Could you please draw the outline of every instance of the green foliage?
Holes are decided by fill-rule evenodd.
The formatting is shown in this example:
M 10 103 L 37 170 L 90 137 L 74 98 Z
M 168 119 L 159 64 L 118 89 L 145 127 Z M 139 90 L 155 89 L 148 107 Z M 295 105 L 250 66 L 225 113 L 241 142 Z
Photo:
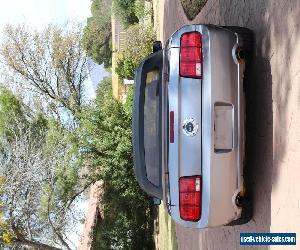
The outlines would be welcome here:
M 153 231 L 151 213 L 152 207 L 148 197 L 142 192 L 136 180 L 133 172 L 131 118 L 132 116 L 131 110 L 132 98 L 130 97 L 124 106 L 113 98 L 111 88 L 111 78 L 106 78 L 100 83 L 94 105 L 87 107 L 81 120 L 81 142 L 84 149 L 85 147 L 85 156 L 89 161 L 92 170 L 90 173 L 100 179 L 104 180 L 105 185 L 105 189 L 102 202 L 104 205 L 104 219 L 101 225 L 101 249 L 138 249 L 142 246 L 146 249 L 152 249 L 153 245 L 152 235 Z
M 135 15 L 140 19 L 146 16 L 147 13 L 145 9 L 145 0 L 135 0 Z
M 132 107 L 134 94 L 134 90 L 133 86 L 130 86 L 129 91 L 128 89 L 126 101 L 124 105 L 124 109 L 126 113 L 126 115 L 128 115 L 132 116 Z
M 137 14 L 136 16 L 135 8 L 135 4 L 136 0 L 113 0 L 113 11 L 115 15 L 119 18 L 125 27 L 129 27 L 128 26 L 133 24 L 138 23 L 139 20 Z
M 133 79 L 135 74 L 136 66 L 137 68 L 137 63 L 135 59 L 128 53 L 124 53 L 120 59 L 118 59 L 117 63 L 116 72 L 121 79 Z
M 30 129 L 33 135 L 34 133 L 37 138 L 44 138 L 48 129 L 48 121 L 46 117 L 45 117 L 43 113 L 39 112 L 40 113 L 35 114 L 31 121 L 30 122 Z
M 92 16 L 88 18 L 86 27 L 84 28 L 83 41 L 83 45 L 89 56 L 95 61 L 99 64 L 104 63 L 104 67 L 107 68 L 111 67 L 112 49 L 111 21 L 111 0 L 92 0 L 91 10 Z
M 135 13 L 136 15 L 139 19 L 140 20 L 146 17 L 148 17 L 152 19 L 153 22 L 153 11 L 152 0 L 136 0 L 135 3 Z M 146 2 L 150 3 L 150 5 L 145 5 Z
M 79 149 L 77 134 L 73 131 L 69 131 L 56 121 L 54 120 L 49 120 L 48 124 L 48 128 L 46 138 L 45 151 L 50 155 L 55 153 L 57 157 L 57 163 L 55 169 L 56 184 L 55 185 L 55 196 L 61 201 L 67 203 L 70 198 L 77 192 L 78 186 L 82 186 L 79 182 L 79 172 L 82 164 L 81 159 L 79 153 L 78 155 Z
M 137 24 L 132 26 L 128 28 L 126 34 L 125 47 L 125 51 L 127 51 L 132 57 L 138 61 L 140 61 L 145 57 L 151 53 L 152 53 L 152 49 L 153 41 L 155 41 L 156 37 L 155 33 L 152 27 L 150 26 L 145 25 L 141 24 Z
M 0 88 L 0 138 L 1 136 L 5 136 L 9 137 L 12 136 L 12 133 L 17 130 L 17 127 L 19 123 L 26 125 L 24 126 L 28 125 L 24 114 L 22 110 L 22 106 L 19 100 L 14 96 L 12 92 L 6 89 L 2 88 Z
M 27 130 L 31 131 L 32 134 L 35 134 L 36 138 L 43 138 L 45 135 L 47 129 L 48 123 L 47 119 L 45 117 L 42 113 L 26 113 L 23 107 L 23 105 L 12 92 L 4 88 L 0 89 L 0 138 L 4 138 L 10 139 L 12 135 L 16 135 L 22 131 Z
M 127 30 L 125 41 L 125 47 L 124 52 L 121 56 L 117 63 L 116 71 L 120 78 L 125 79 L 134 79 L 135 70 L 142 59 L 143 60 L 146 56 L 152 53 L 152 46 L 155 39 L 155 33 L 152 28 L 153 27 L 138 24 L 130 27 Z

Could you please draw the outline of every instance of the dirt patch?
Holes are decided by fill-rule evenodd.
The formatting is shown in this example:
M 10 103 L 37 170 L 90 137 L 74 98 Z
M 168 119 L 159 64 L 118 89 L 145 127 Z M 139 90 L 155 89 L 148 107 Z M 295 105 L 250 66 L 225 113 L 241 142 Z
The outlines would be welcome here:
M 186 15 L 189 20 L 193 20 L 201 10 L 204 6 L 206 4 L 207 0 L 181 0 L 181 3 L 183 8 Z

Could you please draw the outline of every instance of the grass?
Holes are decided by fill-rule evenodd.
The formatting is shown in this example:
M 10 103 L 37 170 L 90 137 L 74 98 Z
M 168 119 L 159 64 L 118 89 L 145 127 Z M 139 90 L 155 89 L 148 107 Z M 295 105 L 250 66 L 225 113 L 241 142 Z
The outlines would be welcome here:
M 177 250 L 178 248 L 175 229 L 175 224 L 165 209 L 163 204 L 161 204 L 158 208 L 157 214 L 157 218 L 155 222 L 154 238 L 156 246 L 156 249 L 163 250 Z M 153 7 L 155 7 L 154 15 L 156 15 L 154 19 L 155 21 L 156 32 L 157 40 L 161 40 L 162 38 L 160 35 L 160 25 L 159 8 L 161 7 L 159 3 L 159 0 L 155 0 L 155 4 L 153 4 Z
M 176 236 L 175 229 L 175 224 L 174 222 L 169 215 L 162 204 L 161 204 L 158 209 L 158 237 L 158 246 L 157 246 L 159 250 L 176 250 L 178 249 Z
M 189 20 L 193 20 L 201 10 L 204 6 L 206 4 L 207 0 L 181 0 L 181 3 L 185 12 L 186 15 Z

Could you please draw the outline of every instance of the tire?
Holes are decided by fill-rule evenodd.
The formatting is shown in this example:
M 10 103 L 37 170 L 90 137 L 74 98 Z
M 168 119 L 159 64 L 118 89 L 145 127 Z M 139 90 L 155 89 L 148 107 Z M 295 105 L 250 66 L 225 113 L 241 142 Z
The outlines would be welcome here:
M 246 196 L 242 198 L 244 199 L 244 200 L 242 204 L 242 208 L 241 217 L 236 220 L 233 221 L 227 224 L 227 226 L 231 226 L 238 225 L 246 224 L 248 222 L 252 219 L 253 212 L 252 199 L 251 200 L 250 196 Z
M 236 33 L 242 37 L 243 41 L 243 45 L 242 49 L 243 49 L 245 53 L 245 57 L 246 61 L 247 61 L 251 60 L 252 56 L 253 49 L 254 45 L 254 35 L 253 31 L 247 28 L 235 26 L 222 26 L 222 27 L 231 31 L 232 32 Z
M 157 52 L 161 50 L 162 50 L 162 45 L 161 41 L 157 41 L 153 42 L 153 53 Z

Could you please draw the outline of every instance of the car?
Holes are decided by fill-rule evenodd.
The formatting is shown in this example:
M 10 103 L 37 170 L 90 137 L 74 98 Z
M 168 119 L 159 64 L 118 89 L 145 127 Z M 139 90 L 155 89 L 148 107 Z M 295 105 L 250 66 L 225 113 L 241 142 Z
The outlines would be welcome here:
M 232 26 L 221 26 L 206 24 L 195 24 L 182 27 L 173 34 L 166 42 L 163 49 L 160 42 L 154 42 L 153 53 L 143 60 L 139 65 L 136 71 L 134 87 L 133 116 L 133 143 L 134 169 L 136 177 L 142 189 L 153 198 L 163 202 L 172 218 L 175 222 L 186 227 L 199 228 L 241 224 L 248 222 L 251 218 L 252 205 L 250 196 L 244 180 L 245 150 L 245 111 L 244 78 L 246 66 L 250 60 L 253 43 L 253 32 L 247 28 Z

